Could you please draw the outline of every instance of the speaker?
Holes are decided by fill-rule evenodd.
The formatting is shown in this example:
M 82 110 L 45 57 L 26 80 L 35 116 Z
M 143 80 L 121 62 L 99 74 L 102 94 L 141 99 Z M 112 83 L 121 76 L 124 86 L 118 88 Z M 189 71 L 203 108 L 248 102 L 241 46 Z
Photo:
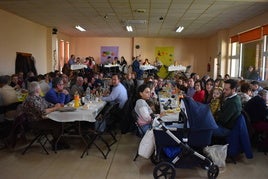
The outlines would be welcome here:
M 135 47 L 136 49 L 140 49 L 140 45 L 136 45 Z
M 55 28 L 52 29 L 52 34 L 57 34 L 57 31 L 59 31 Z

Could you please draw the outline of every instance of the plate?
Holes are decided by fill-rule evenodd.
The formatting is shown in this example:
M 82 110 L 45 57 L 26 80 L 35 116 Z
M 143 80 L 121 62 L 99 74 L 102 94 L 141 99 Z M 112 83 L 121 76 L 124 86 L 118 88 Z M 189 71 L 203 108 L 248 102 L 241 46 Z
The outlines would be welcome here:
M 71 107 L 67 106 L 68 107 L 59 108 L 58 111 L 63 112 L 71 112 L 76 110 L 76 108 L 75 107 Z

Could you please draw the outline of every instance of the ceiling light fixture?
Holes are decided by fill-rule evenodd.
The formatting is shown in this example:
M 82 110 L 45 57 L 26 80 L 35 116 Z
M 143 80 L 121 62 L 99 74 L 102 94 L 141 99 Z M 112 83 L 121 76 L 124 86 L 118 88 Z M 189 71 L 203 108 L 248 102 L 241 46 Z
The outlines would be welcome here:
M 74 27 L 76 28 L 76 29 L 82 32 L 87 31 L 85 29 L 78 25 Z
M 179 26 L 176 30 L 177 33 L 183 32 L 181 31 L 185 28 L 183 26 Z
M 128 32 L 132 32 L 133 30 L 132 26 L 128 25 L 127 24 L 126 28 Z

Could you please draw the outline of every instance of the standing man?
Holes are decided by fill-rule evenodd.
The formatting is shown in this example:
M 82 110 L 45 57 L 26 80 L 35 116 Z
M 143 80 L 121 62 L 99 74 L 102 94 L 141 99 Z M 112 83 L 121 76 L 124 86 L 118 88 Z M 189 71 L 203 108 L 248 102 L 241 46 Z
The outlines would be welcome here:
M 133 57 L 132 67 L 133 71 L 137 72 L 136 73 L 137 80 L 138 79 L 142 79 L 143 75 L 143 70 L 140 69 L 140 64 L 141 62 L 138 58 L 138 57 L 134 58 Z
M 57 77 L 52 80 L 52 88 L 46 93 L 45 97 L 46 101 L 51 102 L 49 103 L 55 104 L 60 103 L 62 105 L 66 104 L 70 101 L 70 97 L 69 92 L 65 89 L 64 88 L 64 84 L 62 78 L 58 77 Z
M 236 81 L 232 79 L 227 79 L 229 80 L 224 81 L 224 87 L 223 91 L 225 99 L 224 100 L 219 112 L 217 114 L 218 117 L 215 119 L 218 125 L 218 128 L 213 131 L 213 135 L 223 137 L 228 136 L 232 129 L 238 117 L 241 113 L 242 109 L 241 99 L 240 98 L 237 94 L 236 92 L 237 88 L 237 81 Z
M 70 68 L 72 64 L 75 64 L 75 55 L 72 54 L 70 57 L 69 61 L 68 62 Z
M 120 82 L 118 74 L 113 74 L 112 77 L 112 90 L 110 94 L 106 93 L 105 92 L 102 98 L 103 101 L 115 103 L 119 102 L 119 108 L 121 109 L 123 108 L 125 104 L 128 99 L 127 91 L 125 87 Z

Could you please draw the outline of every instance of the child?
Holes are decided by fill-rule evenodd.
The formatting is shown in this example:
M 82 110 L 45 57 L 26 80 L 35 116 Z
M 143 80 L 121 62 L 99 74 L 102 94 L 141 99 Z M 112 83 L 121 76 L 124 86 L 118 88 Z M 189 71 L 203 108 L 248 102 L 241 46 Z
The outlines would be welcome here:
M 211 102 L 209 105 L 209 106 L 214 117 L 214 119 L 218 118 L 216 116 L 217 111 L 219 111 L 221 106 L 222 100 L 222 95 L 223 91 L 221 87 L 215 87 L 213 90 L 213 94 Z

